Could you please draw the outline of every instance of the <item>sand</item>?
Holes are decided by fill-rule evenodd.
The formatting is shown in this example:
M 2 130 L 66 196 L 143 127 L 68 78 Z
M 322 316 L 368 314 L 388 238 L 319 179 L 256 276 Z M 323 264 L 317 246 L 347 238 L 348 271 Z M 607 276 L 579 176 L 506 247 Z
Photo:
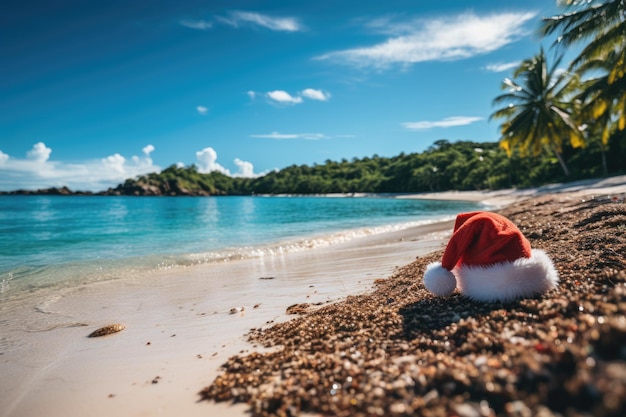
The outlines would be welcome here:
M 544 295 L 508 303 L 486 303 L 474 302 L 458 294 L 444 298 L 433 297 L 424 287 L 421 280 L 426 264 L 441 259 L 441 251 L 422 257 L 395 272 L 390 278 L 376 282 L 375 290 L 310 312 L 298 319 L 251 332 L 250 342 L 279 347 L 276 352 L 234 356 L 224 366 L 223 373 L 202 392 L 207 400 L 246 402 L 255 416 L 295 416 L 303 411 L 325 415 L 348 416 L 491 416 L 496 415 L 519 416 L 624 416 L 626 412 L 626 192 L 617 187 L 611 195 L 592 195 L 589 191 L 542 195 L 516 202 L 500 212 L 515 222 L 536 248 L 543 249 L 552 256 L 562 278 L 559 287 Z
M 243 415 L 245 407 L 199 403 L 199 391 L 217 376 L 219 367 L 230 356 L 255 349 L 245 336 L 251 329 L 290 319 L 285 309 L 293 304 L 322 305 L 371 290 L 374 280 L 386 277 L 399 267 L 415 259 L 416 254 L 429 252 L 441 246 L 443 224 L 437 224 L 355 240 L 339 245 L 283 255 L 160 271 L 154 274 L 41 293 L 0 305 L 0 416 L 84 416 L 199 415 Z M 100 327 L 117 323 L 127 327 L 121 332 L 99 338 L 87 338 L 89 334 Z
M 362 239 L 347 244 L 282 256 L 166 271 L 137 279 L 91 284 L 38 298 L 36 303 L 4 303 L 0 308 L 0 416 L 87 416 L 199 415 L 244 416 L 251 408 L 255 415 L 295 415 L 301 410 L 317 414 L 350 415 L 407 415 L 414 411 L 427 415 L 549 415 L 556 406 L 545 399 L 551 396 L 568 399 L 588 393 L 570 404 L 577 411 L 582 401 L 590 415 L 616 415 L 624 409 L 621 392 L 626 385 L 623 352 L 610 346 L 624 346 L 624 262 L 623 249 L 623 195 L 626 191 L 626 176 L 599 181 L 558 185 L 533 190 L 419 195 L 411 198 L 449 198 L 487 202 L 515 220 L 534 245 L 552 254 L 564 280 L 559 289 L 544 297 L 503 306 L 481 305 L 459 297 L 434 299 L 420 286 L 424 263 L 438 258 L 450 232 L 451 222 Z M 123 322 L 127 329 L 101 338 L 86 337 L 100 326 Z M 290 315 L 285 311 L 294 304 L 300 305 L 300 314 Z M 599 404 L 609 404 L 602 413 L 592 411 Z M 577 226 L 577 238 L 567 235 Z M 612 265 L 602 264 L 610 254 Z

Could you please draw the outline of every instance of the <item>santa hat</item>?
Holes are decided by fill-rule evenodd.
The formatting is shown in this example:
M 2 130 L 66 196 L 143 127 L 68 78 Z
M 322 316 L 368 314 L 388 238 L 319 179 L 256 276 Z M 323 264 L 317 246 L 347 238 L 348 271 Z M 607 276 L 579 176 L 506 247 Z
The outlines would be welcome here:
M 558 282 L 558 274 L 551 260 L 545 252 L 537 249 L 531 249 L 530 243 L 510 220 L 498 214 L 487 212 L 460 213 L 456 219 L 453 234 L 443 254 L 442 261 L 429 264 L 426 269 L 424 277 L 424 284 L 429 291 L 438 296 L 449 296 L 458 287 L 461 293 L 473 299 L 483 301 L 508 301 L 545 292 L 555 287 Z

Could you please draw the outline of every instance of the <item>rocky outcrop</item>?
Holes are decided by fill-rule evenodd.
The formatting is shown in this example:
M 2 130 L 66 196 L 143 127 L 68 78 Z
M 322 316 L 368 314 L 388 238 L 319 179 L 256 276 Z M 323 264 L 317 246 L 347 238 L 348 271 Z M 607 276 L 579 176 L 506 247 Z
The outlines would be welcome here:
M 166 182 L 155 183 L 155 184 L 140 182 L 131 180 L 119 185 L 114 188 L 110 188 L 102 194 L 107 195 L 145 196 L 208 196 L 212 194 L 204 190 L 190 190 L 180 186 L 179 182 L 175 180 L 171 180 Z

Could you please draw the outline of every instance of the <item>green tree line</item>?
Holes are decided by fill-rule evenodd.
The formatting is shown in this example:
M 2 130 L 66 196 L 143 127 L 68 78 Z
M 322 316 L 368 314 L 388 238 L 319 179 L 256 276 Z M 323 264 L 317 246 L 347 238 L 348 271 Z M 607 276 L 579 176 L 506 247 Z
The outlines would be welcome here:
M 602 153 L 598 144 L 591 144 L 584 152 L 565 145 L 562 152 L 570 161 L 570 177 L 565 177 L 556 158 L 548 154 L 540 154 L 536 156 L 522 156 L 517 150 L 509 156 L 497 142 L 485 142 L 461 141 L 453 143 L 446 140 L 439 140 L 422 153 L 403 154 L 388 158 L 375 155 L 359 159 L 336 161 L 327 160 L 324 164 L 306 165 L 295 165 L 255 178 L 244 178 L 230 177 L 218 172 L 200 173 L 196 166 L 184 167 L 171 166 L 160 173 L 154 173 L 128 180 L 114 190 L 122 194 L 193 195 L 309 194 L 346 193 L 405 193 L 456 190 L 489 190 L 515 187 L 522 188 L 574 179 L 592 178 L 602 175 Z M 610 144 L 607 162 L 612 174 L 624 173 L 623 162 L 626 156 L 626 142 L 615 141 Z

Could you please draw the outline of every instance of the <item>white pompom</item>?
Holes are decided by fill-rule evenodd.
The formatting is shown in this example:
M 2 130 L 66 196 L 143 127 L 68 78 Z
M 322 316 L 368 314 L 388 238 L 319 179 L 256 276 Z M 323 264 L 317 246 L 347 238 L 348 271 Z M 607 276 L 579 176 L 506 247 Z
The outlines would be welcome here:
M 424 275 L 424 285 L 429 291 L 438 296 L 448 296 L 452 294 L 456 287 L 456 278 L 452 272 L 442 267 L 441 262 L 436 262 L 428 265 Z

